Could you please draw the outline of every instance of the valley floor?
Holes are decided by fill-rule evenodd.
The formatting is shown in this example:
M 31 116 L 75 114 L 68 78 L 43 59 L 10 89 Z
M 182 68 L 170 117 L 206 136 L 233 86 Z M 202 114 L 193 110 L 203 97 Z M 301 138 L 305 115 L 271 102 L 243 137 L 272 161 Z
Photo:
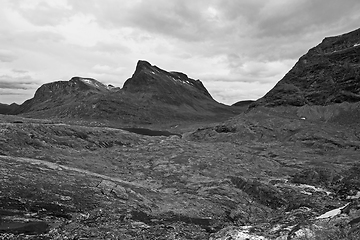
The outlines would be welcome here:
M 265 116 L 255 112 L 220 124 L 201 128 L 181 135 L 159 136 L 138 135 L 121 129 L 64 124 L 47 120 L 36 120 L 0 115 L 0 238 L 7 239 L 217 239 L 313 239 L 328 239 L 335 235 L 340 239 L 358 239 L 360 228 L 360 214 L 357 193 L 359 189 L 359 167 L 353 163 L 358 162 L 360 142 L 356 134 L 345 132 L 338 128 L 320 127 L 321 124 L 281 116 L 281 121 L 267 121 Z

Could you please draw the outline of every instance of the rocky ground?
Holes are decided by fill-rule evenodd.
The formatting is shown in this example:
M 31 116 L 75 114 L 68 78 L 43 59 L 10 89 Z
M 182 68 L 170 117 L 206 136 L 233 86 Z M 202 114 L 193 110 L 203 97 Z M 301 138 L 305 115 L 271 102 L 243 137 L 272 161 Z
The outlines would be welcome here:
M 158 136 L 141 135 L 115 128 L 74 125 L 58 121 L 29 119 L 12 116 L 0 115 L 0 239 L 210 239 L 214 240 L 249 239 L 359 239 L 360 233 L 360 176 L 360 167 L 358 163 L 360 140 L 357 129 L 329 122 L 303 119 L 291 112 L 257 109 L 220 124 L 213 124 L 191 130 L 188 126 L 178 128 L 182 135 Z

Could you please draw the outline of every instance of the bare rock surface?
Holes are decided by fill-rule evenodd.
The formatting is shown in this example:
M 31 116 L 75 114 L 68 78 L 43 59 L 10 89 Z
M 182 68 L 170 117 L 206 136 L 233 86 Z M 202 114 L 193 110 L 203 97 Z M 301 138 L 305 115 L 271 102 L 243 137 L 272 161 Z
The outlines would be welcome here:
M 278 109 L 263 109 L 259 108 L 219 124 L 213 124 L 179 136 L 153 136 L 141 135 L 120 129 L 55 122 L 0 115 L 0 130 L 1 211 L 0 236 L 6 239 L 143 239 L 225 239 L 231 237 L 235 239 L 301 239 L 304 235 L 315 236 L 334 234 L 356 237 L 359 229 L 359 207 L 357 194 L 360 189 L 357 161 L 360 142 L 355 131 L 346 130 L 345 126 L 319 121 L 303 121 L 295 112 L 282 112 Z M 340 208 L 340 214 L 333 214 L 329 212 Z

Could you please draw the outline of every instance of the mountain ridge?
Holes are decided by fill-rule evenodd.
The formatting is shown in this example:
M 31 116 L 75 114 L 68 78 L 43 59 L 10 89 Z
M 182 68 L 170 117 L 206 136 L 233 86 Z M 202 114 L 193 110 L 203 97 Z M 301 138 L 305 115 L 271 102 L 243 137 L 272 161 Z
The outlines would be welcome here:
M 151 64 L 147 61 L 139 60 L 132 77 L 126 80 L 122 88 L 106 85 L 97 80 L 92 78 L 74 77 L 67 81 L 57 81 L 44 84 L 36 90 L 33 98 L 27 100 L 11 113 L 28 117 L 41 118 L 57 118 L 99 120 L 119 121 L 120 123 L 133 124 L 150 124 L 176 120 L 182 121 L 185 120 L 196 121 L 200 119 L 214 119 L 232 116 L 240 110 L 217 102 L 212 97 L 200 80 L 195 80 L 180 72 L 169 72 Z
M 6 104 L 0 103 L 0 114 L 13 114 L 17 109 L 20 105 L 16 104 L 17 103 Z

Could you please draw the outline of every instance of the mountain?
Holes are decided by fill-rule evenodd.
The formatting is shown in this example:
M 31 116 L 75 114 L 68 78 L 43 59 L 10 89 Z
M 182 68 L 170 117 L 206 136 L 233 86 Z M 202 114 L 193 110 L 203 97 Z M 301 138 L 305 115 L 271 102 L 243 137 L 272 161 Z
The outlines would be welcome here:
M 153 66 L 149 63 L 145 61 L 139 61 L 133 76 L 124 83 L 123 90 L 127 92 L 136 93 L 151 93 L 158 100 L 176 105 L 180 105 L 186 103 L 190 105 L 194 105 L 194 99 L 213 102 L 214 101 L 210 94 L 200 80 L 196 80 L 189 78 L 186 74 L 179 72 L 168 72 L 161 69 L 156 66 Z
M 339 36 L 329 37 L 325 38 L 319 45 L 311 49 L 304 55 L 299 60 L 291 70 L 264 96 L 258 100 L 251 106 L 273 106 L 290 105 L 294 106 L 313 105 L 330 105 L 335 103 L 350 102 L 360 102 L 360 29 Z
M 359 162 L 360 140 L 360 101 L 348 97 L 356 91 L 356 74 L 350 79 L 351 71 L 342 71 L 341 62 L 355 61 L 357 47 L 350 33 L 349 47 L 341 49 L 332 44 L 333 49 L 321 54 L 311 49 L 284 79 L 267 96 L 254 103 L 247 101 L 238 102 L 232 107 L 217 103 L 199 80 L 193 80 L 182 73 L 165 71 L 144 61 L 139 61 L 132 77 L 127 80 L 122 89 L 104 85 L 95 79 L 75 77 L 70 80 L 45 84 L 38 89 L 33 97 L 17 108 L 18 115 L 0 115 L 0 175 L 0 239 L 16 240 L 21 239 L 196 239 L 222 240 L 229 239 L 293 240 L 316 239 L 360 239 L 360 166 Z M 168 130 L 167 126 L 182 123 L 188 128 L 177 128 L 176 135 L 163 131 L 155 131 L 137 127 L 113 127 L 109 122 L 124 125 L 152 124 L 163 130 Z M 312 85 L 306 85 L 311 75 L 315 79 Z M 333 92 L 329 92 L 330 78 L 334 85 Z M 321 102 L 316 94 L 329 100 Z M 249 104 L 258 106 L 244 111 Z M 340 74 L 348 74 L 343 82 Z
M 84 120 L 97 120 L 114 121 L 120 124 L 136 125 L 137 124 L 150 124 L 166 122 L 186 121 L 215 119 L 227 117 L 235 115 L 239 111 L 231 107 L 216 102 L 211 96 L 200 80 L 196 80 L 189 78 L 186 74 L 178 72 L 168 72 L 150 64 L 145 61 L 138 61 L 134 74 L 124 84 L 122 89 L 107 85 L 91 78 L 74 77 L 68 81 L 60 81 L 44 84 L 37 90 L 33 98 L 26 101 L 16 110 L 15 114 L 20 114 L 27 117 L 44 118 L 62 118 Z
M 74 77 L 68 81 L 58 81 L 42 85 L 35 93 L 33 98 L 26 101 L 16 109 L 15 114 L 20 114 L 32 117 L 74 117 L 81 116 L 84 111 L 88 111 L 88 114 L 91 114 L 91 110 L 86 106 L 91 103 L 94 98 L 117 91 L 117 89 L 110 86 L 107 86 L 96 80 L 89 78 Z
M 12 114 L 16 111 L 19 106 L 19 105 L 15 103 L 9 104 L 11 105 L 5 104 L 1 104 L 0 102 L 0 114 Z

